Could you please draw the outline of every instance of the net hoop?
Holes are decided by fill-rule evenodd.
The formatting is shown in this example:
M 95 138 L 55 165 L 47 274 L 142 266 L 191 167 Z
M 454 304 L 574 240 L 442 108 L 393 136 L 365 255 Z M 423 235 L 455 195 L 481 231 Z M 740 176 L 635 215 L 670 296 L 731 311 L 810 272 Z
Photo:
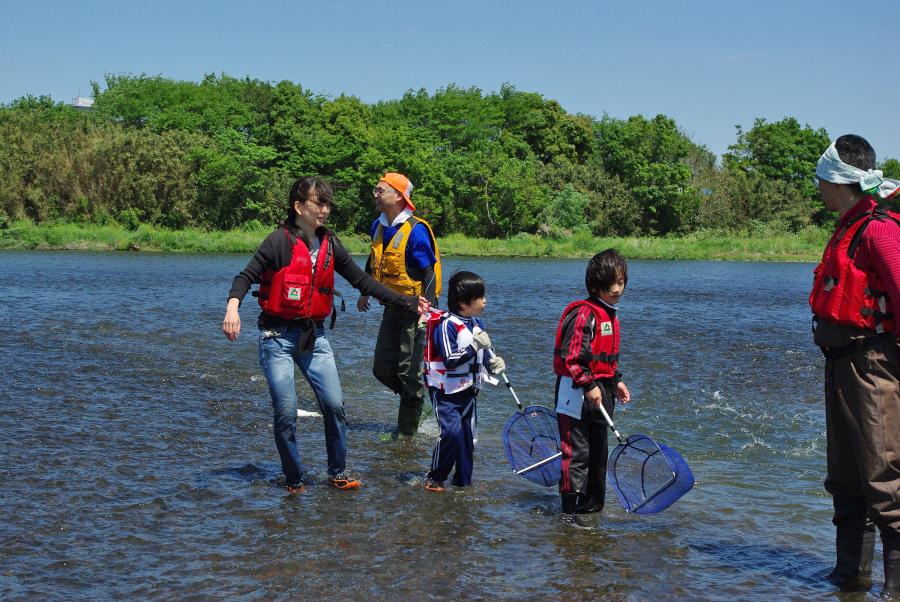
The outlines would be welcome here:
M 694 478 L 685 460 L 676 452 L 666 445 L 658 443 L 644 435 L 632 435 L 614 449 L 609 459 L 607 472 L 610 483 L 627 513 L 648 514 L 660 512 L 675 502 L 691 489 L 694 483 Z
M 502 437 L 503 445 L 513 472 L 539 485 L 548 487 L 558 484 L 561 474 L 562 451 L 561 451 L 556 413 L 552 409 L 542 406 L 530 406 L 510 416 L 503 428 Z

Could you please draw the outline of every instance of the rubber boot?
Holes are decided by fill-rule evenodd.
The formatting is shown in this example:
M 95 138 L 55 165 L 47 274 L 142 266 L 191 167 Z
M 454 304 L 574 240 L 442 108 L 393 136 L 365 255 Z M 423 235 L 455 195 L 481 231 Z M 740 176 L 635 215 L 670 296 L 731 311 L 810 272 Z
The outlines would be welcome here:
M 604 504 L 593 499 L 583 499 L 581 504 L 577 506 L 575 512 L 579 514 L 587 514 L 592 513 L 599 512 L 603 510 Z
M 574 515 L 576 512 L 576 508 L 578 496 L 577 494 L 561 494 L 562 510 L 562 514 L 567 514 Z
M 871 570 L 874 553 L 875 539 L 875 531 L 862 528 L 839 526 L 837 530 L 836 543 L 836 566 L 828 576 L 828 580 L 843 591 L 867 591 L 871 586 Z
M 419 423 L 420 425 L 424 422 L 430 417 L 434 416 L 434 409 L 431 403 L 424 403 L 421 410 Z
M 414 403 L 408 403 L 402 399 L 399 406 L 397 428 L 390 433 L 379 435 L 378 438 L 383 441 L 392 441 L 402 436 L 415 436 L 417 433 L 422 406 L 422 402 Z
M 398 425 L 397 430 L 401 436 L 415 436 L 417 433 L 423 406 L 423 400 L 401 400 L 398 412 Z
M 881 593 L 881 598 L 886 599 L 900 600 L 900 550 L 885 550 L 884 555 L 884 567 L 885 579 L 884 588 Z

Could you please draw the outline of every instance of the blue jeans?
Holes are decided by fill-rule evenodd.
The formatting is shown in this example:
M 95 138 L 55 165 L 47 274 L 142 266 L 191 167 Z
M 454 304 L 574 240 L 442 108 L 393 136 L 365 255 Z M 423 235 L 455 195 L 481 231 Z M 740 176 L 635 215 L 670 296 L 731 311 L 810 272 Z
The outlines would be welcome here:
M 259 362 L 268 383 L 274 414 L 274 438 L 288 486 L 301 483 L 304 472 L 298 452 L 296 436 L 297 398 L 294 383 L 294 363 L 298 367 L 312 388 L 323 416 L 329 475 L 333 476 L 345 469 L 346 441 L 346 427 L 341 386 L 331 346 L 325 335 L 324 329 L 318 329 L 313 352 L 301 355 L 297 351 L 297 342 L 302 330 L 292 327 L 282 327 L 259 331 Z

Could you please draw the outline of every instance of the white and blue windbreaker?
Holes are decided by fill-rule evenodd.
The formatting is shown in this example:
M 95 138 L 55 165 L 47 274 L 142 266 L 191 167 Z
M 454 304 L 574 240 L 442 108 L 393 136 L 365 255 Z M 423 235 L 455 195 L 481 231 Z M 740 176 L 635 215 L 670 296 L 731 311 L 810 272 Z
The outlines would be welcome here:
M 499 382 L 489 373 L 489 358 L 484 350 L 474 351 L 472 330 L 477 326 L 483 329 L 482 323 L 476 317 L 462 317 L 450 312 L 444 312 L 430 334 L 425 356 L 424 371 L 426 383 L 429 387 L 442 389 L 446 393 L 456 393 L 471 387 L 480 389 L 485 382 L 495 385 Z M 430 319 L 429 326 L 435 322 Z

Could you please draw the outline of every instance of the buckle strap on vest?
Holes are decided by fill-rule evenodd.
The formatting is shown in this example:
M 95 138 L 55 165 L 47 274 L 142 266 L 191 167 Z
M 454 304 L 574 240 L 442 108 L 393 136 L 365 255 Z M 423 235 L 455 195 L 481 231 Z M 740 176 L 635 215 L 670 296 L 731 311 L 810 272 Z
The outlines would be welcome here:
M 477 362 L 473 362 L 470 367 L 466 372 L 452 373 L 447 372 L 444 376 L 457 378 L 466 376 L 478 374 L 480 370 L 480 366 Z
M 875 329 L 878 334 L 884 332 L 883 323 L 885 321 L 892 320 L 894 316 L 893 312 L 887 312 L 886 297 L 887 299 L 887 292 L 865 287 L 864 294 L 874 297 L 877 301 L 878 305 L 878 310 L 870 309 L 865 307 L 861 309 L 861 314 L 865 316 L 870 316 L 875 318 L 876 327 Z
M 882 321 L 887 320 L 891 320 L 894 316 L 893 312 L 885 312 L 867 308 L 861 308 L 861 314 L 874 317 L 877 319 Z
M 333 331 L 337 316 L 337 308 L 333 300 L 333 307 L 331 315 L 329 329 Z M 342 294 L 336 291 L 332 291 L 329 289 L 325 289 L 334 295 L 332 296 L 341 298 L 341 312 L 345 312 L 345 302 Z

